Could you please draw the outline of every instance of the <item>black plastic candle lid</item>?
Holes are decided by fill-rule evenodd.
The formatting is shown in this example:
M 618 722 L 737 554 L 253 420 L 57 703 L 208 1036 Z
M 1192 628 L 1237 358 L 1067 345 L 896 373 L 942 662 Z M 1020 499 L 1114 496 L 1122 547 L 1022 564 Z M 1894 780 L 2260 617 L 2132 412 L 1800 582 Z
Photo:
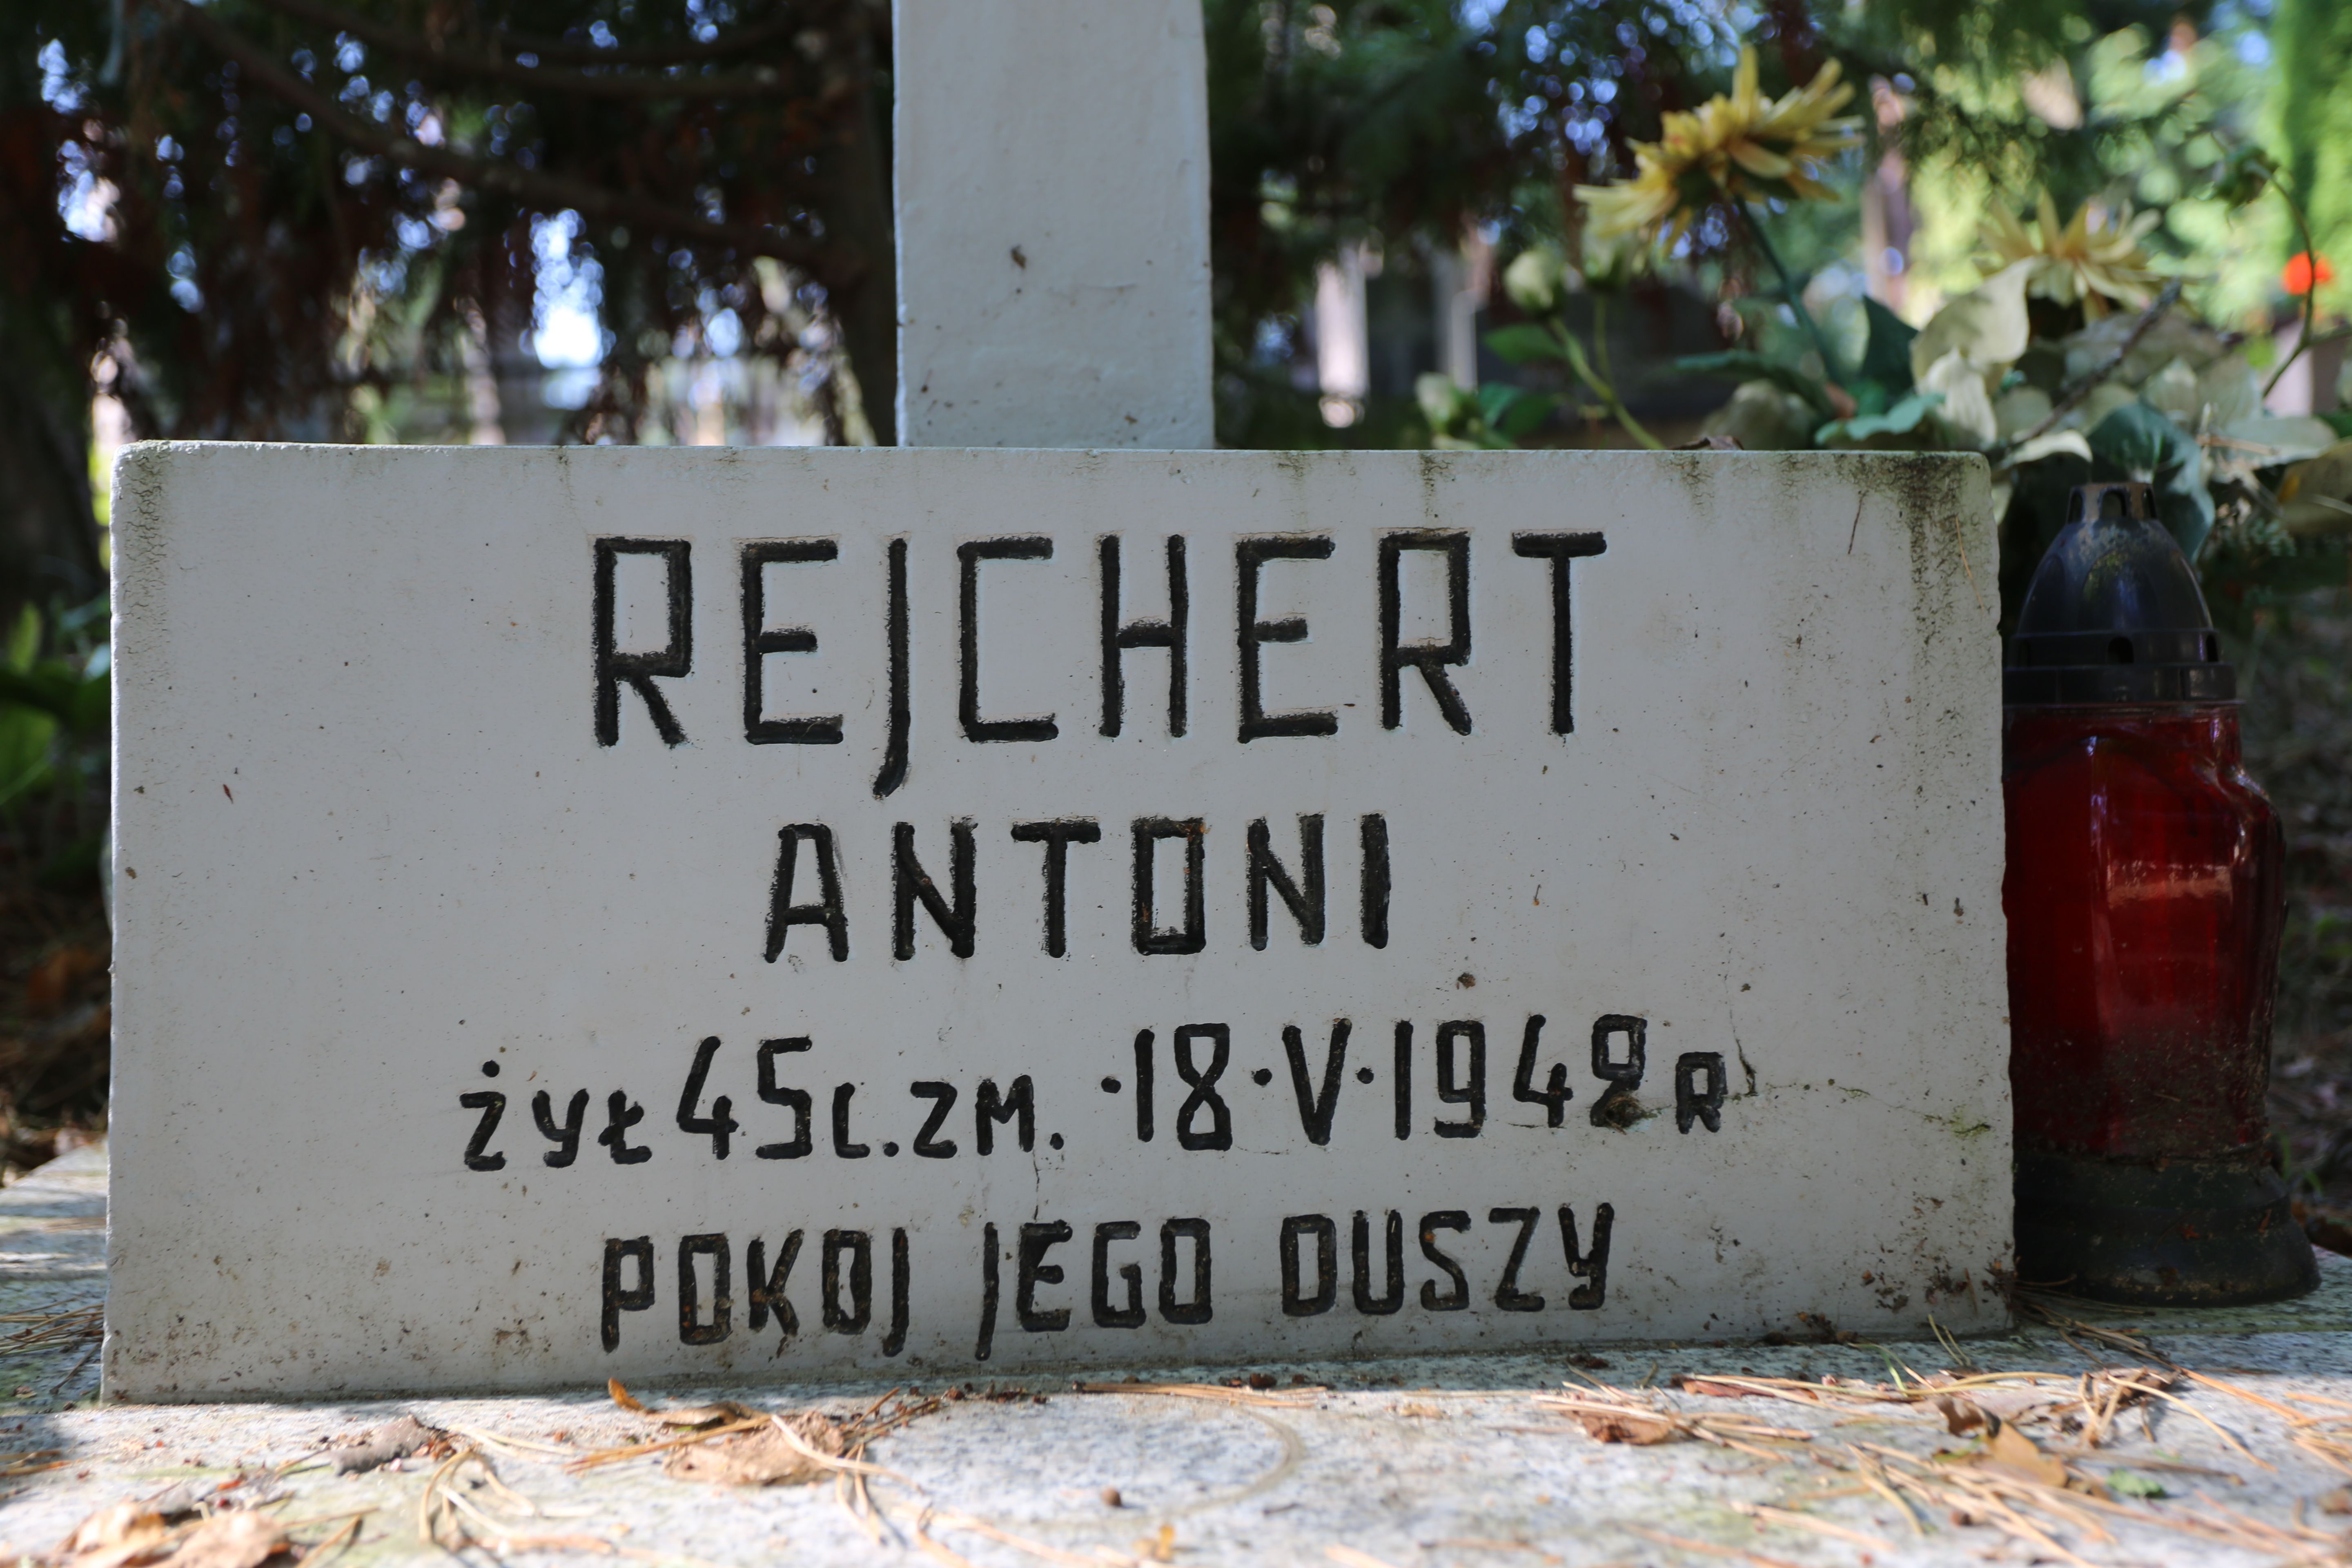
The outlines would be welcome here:
M 2114 482 L 2075 487 L 2066 522 L 2035 569 L 2008 646 L 2004 671 L 2004 704 L 2011 706 L 2211 704 L 2236 700 L 2234 669 L 2224 661 L 2193 567 L 2155 515 L 2151 490 L 2145 483 Z

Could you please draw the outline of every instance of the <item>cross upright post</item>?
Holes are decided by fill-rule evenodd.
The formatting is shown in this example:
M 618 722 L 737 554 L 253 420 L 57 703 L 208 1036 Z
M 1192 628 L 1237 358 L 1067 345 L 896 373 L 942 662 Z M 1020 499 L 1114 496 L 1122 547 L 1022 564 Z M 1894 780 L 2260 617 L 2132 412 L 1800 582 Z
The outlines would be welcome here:
M 1200 449 L 1213 446 L 1210 360 L 1210 282 L 1205 59 L 1200 0 L 894 0 L 894 156 L 899 354 L 898 429 L 905 446 Z

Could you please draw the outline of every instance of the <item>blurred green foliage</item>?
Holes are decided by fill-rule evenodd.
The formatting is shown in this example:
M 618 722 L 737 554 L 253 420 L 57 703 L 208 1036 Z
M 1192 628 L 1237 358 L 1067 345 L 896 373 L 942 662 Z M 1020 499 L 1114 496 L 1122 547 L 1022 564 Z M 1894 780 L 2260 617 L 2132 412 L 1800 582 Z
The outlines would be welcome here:
M 640 439 L 653 367 L 681 346 L 722 342 L 781 358 L 832 332 L 845 343 L 875 434 L 888 438 L 887 16 L 868 0 L 0 0 L 0 331 L 26 369 L 9 392 L 48 407 L 65 449 L 87 447 L 87 368 L 97 356 L 139 434 L 387 438 L 417 429 L 420 406 L 459 403 L 466 354 L 516 342 L 551 289 L 592 310 L 602 354 L 564 436 Z M 1899 153 L 1922 219 L 1907 273 L 1915 317 L 1972 282 L 1976 219 L 1989 205 L 2127 198 L 2166 209 L 2153 247 L 2196 271 L 2189 298 L 2217 321 L 2271 307 L 2291 237 L 2276 209 L 2233 216 L 2210 171 L 2260 142 L 2309 198 L 2325 245 L 2352 220 L 2347 7 L 2338 0 L 2281 0 L 2269 20 L 2240 0 L 1207 0 L 1218 432 L 1228 445 L 1429 440 L 1426 410 L 1391 397 L 1339 432 L 1317 417 L 1305 323 L 1318 265 L 1361 243 L 1408 276 L 1481 234 L 1500 267 L 1540 243 L 1590 273 L 1573 187 L 1625 173 L 1632 143 L 1726 85 L 1740 45 L 1757 46 L 1773 93 L 1837 60 L 1858 86 L 1868 142 L 1837 176 L 1853 192 Z M 1647 310 L 1676 284 L 1725 302 L 1727 347 L 1797 363 L 1796 318 L 1757 283 L 1753 247 L 1717 213 L 1658 275 L 1631 283 Z M 1858 279 L 1859 203 L 1763 215 L 1840 356 L 1865 353 L 1874 329 Z M 1577 406 L 1591 390 L 1563 359 L 1528 388 Z M 1858 418 L 1904 418 L 1919 411 L 1863 398 Z M 66 479 L 42 507 L 91 511 Z M 854 407 L 827 417 L 835 439 L 858 425 Z
M 91 742 L 103 743 L 110 720 L 110 646 L 105 640 L 107 605 L 103 599 L 62 612 L 46 638 L 43 615 L 32 605 L 24 607 L 0 652 L 0 815 L 26 798 L 58 785 L 63 773 L 89 773 L 94 763 L 102 767 L 102 749 L 94 759 L 89 752 Z M 67 781 L 78 786 L 88 780 L 78 776 Z
M 2270 33 L 2279 72 L 2274 133 L 2289 174 L 2305 199 L 2318 254 L 2334 259 L 2337 277 L 2331 298 L 2339 309 L 2352 298 L 2352 6 L 2340 0 L 2279 0 Z
M 83 896 L 97 889 L 107 805 L 110 668 L 107 601 L 101 598 L 79 604 L 21 608 L 0 645 L 0 889 L 26 876 L 33 887 Z M 0 890 L 0 903 L 14 898 L 12 891 Z

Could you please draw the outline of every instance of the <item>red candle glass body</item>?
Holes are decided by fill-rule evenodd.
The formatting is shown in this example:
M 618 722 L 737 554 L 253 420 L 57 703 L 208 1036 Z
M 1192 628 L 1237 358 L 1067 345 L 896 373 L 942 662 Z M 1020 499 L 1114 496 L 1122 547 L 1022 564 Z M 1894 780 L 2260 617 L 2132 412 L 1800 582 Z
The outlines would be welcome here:
M 2238 711 L 2232 705 L 2014 709 L 2006 717 L 2004 788 L 2009 843 L 2005 884 L 2016 1127 L 2020 1152 L 2143 1160 L 2260 1158 L 2266 1128 L 2264 1100 L 2282 914 L 2283 836 L 2268 800 L 2241 765 Z
M 2066 523 L 2034 568 L 2005 656 L 2004 792 L 2008 835 L 2006 878 L 2018 1268 L 2022 1279 L 2099 1299 L 2152 1305 L 2228 1304 L 2275 1300 L 2314 1288 L 2317 1269 L 2270 1155 L 2264 1103 L 2283 910 L 2283 839 L 2275 813 L 2242 765 L 2235 673 L 2224 659 L 2191 563 L 2159 520 L 2147 484 L 2098 482 L 2074 490 Z

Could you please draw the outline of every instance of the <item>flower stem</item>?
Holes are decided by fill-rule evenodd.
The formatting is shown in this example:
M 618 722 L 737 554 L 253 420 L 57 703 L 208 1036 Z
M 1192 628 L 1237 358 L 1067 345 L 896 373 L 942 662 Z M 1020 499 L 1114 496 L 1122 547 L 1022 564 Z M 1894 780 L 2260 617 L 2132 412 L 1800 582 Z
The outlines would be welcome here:
M 2283 183 L 2274 179 L 2272 185 L 2288 207 L 2305 246 L 2304 254 L 2307 268 L 2306 288 L 2304 291 L 2302 324 L 2295 349 L 2283 360 L 2263 389 L 2263 395 L 2265 401 L 2288 370 L 2311 344 L 2312 332 L 2315 322 L 2315 294 L 2319 282 L 2317 256 L 2306 217 L 2300 205 L 2286 191 Z
M 1779 280 L 1782 296 L 1806 331 L 1822 362 L 1825 378 L 1831 383 L 1843 387 L 1845 382 L 1835 355 L 1745 199 L 1735 198 L 1733 204 L 1756 246 Z
M 1613 385 L 1614 376 L 1608 346 L 1605 293 L 1592 292 L 1588 295 L 1591 301 L 1593 313 L 1594 356 L 1601 377 Z
M 1593 394 L 1600 398 L 1611 416 L 1644 448 L 1663 451 L 1664 444 L 1645 429 L 1630 412 L 1608 377 L 1595 371 L 1578 338 L 1567 328 L 1564 318 L 1555 318 L 1552 324 L 1569 365 Z M 1598 311 L 1596 299 L 1596 329 L 1606 326 Z M 1605 362 L 1605 342 L 1598 345 Z

